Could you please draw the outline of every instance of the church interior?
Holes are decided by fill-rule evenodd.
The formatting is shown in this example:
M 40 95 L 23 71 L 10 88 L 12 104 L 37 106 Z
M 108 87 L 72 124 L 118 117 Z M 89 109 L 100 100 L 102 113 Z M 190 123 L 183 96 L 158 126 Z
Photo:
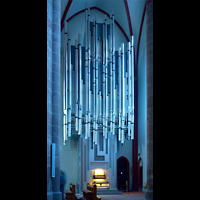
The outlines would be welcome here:
M 153 200 L 153 0 L 47 0 L 47 199 L 51 200 L 58 199 L 107 199 L 113 195 L 121 196 L 121 199 L 131 199 L 130 193 L 141 194 L 140 199 Z M 64 177 L 64 184 L 61 190 L 61 172 Z

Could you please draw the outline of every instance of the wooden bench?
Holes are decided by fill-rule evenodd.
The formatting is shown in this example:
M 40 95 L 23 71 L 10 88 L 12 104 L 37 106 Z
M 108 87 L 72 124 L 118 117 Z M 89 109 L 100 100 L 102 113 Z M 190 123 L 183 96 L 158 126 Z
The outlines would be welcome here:
M 85 199 L 86 198 L 88 200 L 93 200 L 94 193 L 91 191 L 86 189 L 82 189 L 82 191 Z
M 76 200 L 75 195 L 75 184 L 74 186 L 71 182 L 70 184 L 70 190 L 65 190 L 65 193 L 67 200 Z
M 89 200 L 101 200 L 101 197 L 98 197 L 97 194 L 97 189 L 96 185 L 89 185 L 89 183 L 87 183 L 87 189 L 83 189 L 82 192 L 83 190 L 84 197 L 88 198 L 86 199 Z

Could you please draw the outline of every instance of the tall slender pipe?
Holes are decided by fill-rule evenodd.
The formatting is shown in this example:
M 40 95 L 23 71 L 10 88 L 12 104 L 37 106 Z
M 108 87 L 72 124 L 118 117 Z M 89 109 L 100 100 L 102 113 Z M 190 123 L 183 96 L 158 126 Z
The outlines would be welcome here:
M 88 21 L 87 19 L 88 26 L 87 24 L 88 32 L 88 99 L 89 97 L 88 106 L 88 137 L 90 137 L 90 112 L 91 106 L 90 102 L 91 102 L 90 82 L 90 51 L 91 53 L 90 49 L 91 47 L 90 43 L 91 39 L 90 22 L 90 7 L 88 10 Z
M 112 31 L 112 23 L 113 23 L 112 19 L 112 15 L 110 12 L 110 24 L 109 39 L 109 58 L 110 74 L 110 132 L 112 133 L 114 131 L 113 128 L 113 92 L 114 94 L 113 89 L 113 71 L 112 67 L 113 69 L 112 62 L 112 38 L 113 40 Z
M 66 63 L 65 61 L 66 66 L 65 75 L 66 79 L 65 82 L 66 86 L 65 93 L 65 101 L 66 101 L 65 105 L 66 111 L 65 110 L 66 114 L 65 120 L 66 122 L 66 130 L 65 132 L 66 136 L 66 140 L 68 136 L 68 93 L 69 95 L 68 88 L 68 83 L 69 77 L 68 79 L 69 70 L 68 72 L 69 67 L 68 60 L 69 60 L 68 55 L 68 45 L 69 47 L 68 39 L 69 35 L 67 31 L 67 22 L 65 23 L 66 27 L 66 41 L 67 45 L 65 47 L 66 51 L 65 55 Z
M 67 82 L 66 76 L 67 72 L 66 74 L 66 44 L 67 46 L 66 41 L 67 33 L 66 28 L 67 24 L 65 22 L 64 33 L 64 46 L 63 59 L 64 63 L 62 64 L 64 64 L 63 71 L 64 76 L 63 77 L 63 111 L 64 109 L 63 118 L 63 126 L 64 124 L 63 129 L 63 145 L 66 145 L 67 136 L 66 132 L 67 134 L 67 127 L 66 112 L 66 80 Z
M 66 145 L 67 136 L 66 133 L 66 122 L 65 124 L 66 120 L 66 109 L 64 109 L 63 122 L 64 122 L 63 125 L 64 125 L 63 128 L 63 145 Z
M 98 107 L 97 103 L 98 101 L 97 102 L 98 94 L 98 60 L 97 49 L 98 51 L 97 44 L 97 32 L 98 34 L 97 29 L 97 16 L 95 16 L 95 59 L 96 73 L 96 77 L 95 75 L 96 81 L 95 79 L 96 85 L 96 98 L 95 105 L 96 103 L 95 108 L 95 121 L 96 119 L 95 126 L 95 144 L 97 144 L 97 136 L 98 132 L 97 129 L 98 115 L 97 111 Z
M 105 23 L 103 23 L 103 66 L 102 75 L 103 79 L 102 83 L 103 87 L 103 136 L 105 136 L 106 128 L 105 129 L 106 125 L 105 121 L 106 113 L 106 93 L 105 86 L 106 88 L 105 83 L 105 53 L 104 51 L 105 47 L 104 36 L 105 38 L 104 31 L 105 27 Z
M 111 44 L 111 36 L 109 33 L 109 59 L 110 75 L 110 131 L 112 134 L 113 130 L 113 118 L 112 120 L 113 114 L 113 88 L 112 90 L 113 86 L 113 81 L 112 83 L 113 79 L 112 66 L 112 59 Z
M 96 137 L 95 129 L 96 125 L 95 127 L 96 120 L 95 119 L 95 109 L 96 111 L 95 106 L 95 97 L 96 93 L 95 90 L 96 90 L 95 83 L 95 75 L 96 77 L 95 70 L 95 66 L 96 68 L 95 63 L 95 21 L 93 18 L 93 46 L 92 50 L 94 51 L 92 51 L 93 63 L 92 61 L 93 67 L 93 108 L 92 113 L 93 111 L 92 115 L 93 113 L 93 142 L 95 142 L 95 135 Z
M 125 71 L 125 76 L 126 74 L 125 79 L 125 96 L 126 94 L 125 101 L 125 123 L 128 127 L 128 71 Z M 128 70 L 128 64 L 126 69 Z
M 86 88 L 85 95 L 85 104 L 86 108 L 85 115 L 85 139 L 87 139 L 88 135 L 88 105 L 89 101 L 88 96 L 89 95 L 88 88 L 88 26 L 87 28 L 88 24 L 88 17 L 87 10 L 88 12 L 87 5 L 87 1 L 85 4 L 86 9 L 85 10 L 85 49 L 86 47 L 85 52 L 85 90 Z
M 91 135 L 91 130 L 90 132 L 91 128 L 91 107 L 92 103 L 91 105 L 92 97 L 92 92 L 90 89 L 89 94 L 89 118 L 88 116 L 89 126 L 88 127 L 89 133 L 88 137 L 92 136 Z
M 122 76 L 121 71 L 121 47 L 119 47 L 118 52 L 118 67 L 119 77 L 118 81 L 119 85 L 119 132 L 118 139 L 120 142 L 121 138 L 121 120 L 122 108 L 121 104 L 122 106 L 121 98 L 122 100 L 121 87 L 121 81 L 122 83 L 121 79 L 122 80 L 121 76 L 122 78 L 121 74 Z
M 64 73 L 63 80 L 63 145 L 67 144 L 66 143 L 66 128 L 65 130 L 66 126 L 66 120 L 65 122 L 66 118 L 66 108 L 65 93 L 66 86 L 65 82 L 66 78 L 65 77 L 65 56 L 63 56 L 64 63 L 63 72 L 64 72 L 63 75 Z M 65 42 L 64 44 L 64 55 L 65 53 Z
M 104 57 L 105 67 L 105 91 L 106 105 L 105 103 L 106 107 L 105 119 L 106 121 L 105 136 L 105 138 L 107 138 L 108 130 L 108 107 L 109 109 L 108 104 L 108 81 L 107 76 L 108 78 L 108 72 L 107 57 L 107 17 L 105 14 L 105 20 L 104 31 L 103 35 L 104 33 L 104 40 L 103 42 L 105 43 L 103 51 L 106 53 L 104 53 L 105 59 Z
M 86 76 L 85 83 L 85 92 L 86 90 L 85 94 L 85 98 L 86 96 L 85 101 L 86 110 L 85 113 L 85 139 L 89 138 L 88 137 L 88 105 L 89 101 L 88 94 L 89 96 L 88 92 L 89 94 L 88 87 L 88 66 L 85 65 L 85 72 Z M 86 54 L 88 55 L 87 52 Z M 87 55 L 86 58 L 87 60 Z
M 123 93 L 122 98 L 123 96 L 122 105 L 123 105 L 122 108 L 122 139 L 121 141 L 123 145 L 124 142 L 124 134 L 125 118 L 125 104 L 126 98 L 125 83 L 125 79 L 126 81 L 125 74 L 125 65 L 124 61 L 125 63 L 124 54 L 124 43 L 122 43 L 122 53 L 121 51 L 122 57 L 122 82 L 123 80 L 122 87 Z
M 131 70 L 132 85 L 132 97 L 131 102 L 132 100 L 132 106 L 131 104 L 132 108 L 132 113 L 131 128 L 131 139 L 134 139 L 134 36 L 131 36 L 131 64 L 132 72 Z
M 76 84 L 75 95 L 76 101 L 75 120 L 75 130 L 78 131 L 78 42 L 79 41 L 75 40 L 75 73 L 76 71 L 75 76 L 76 76 L 75 78 L 76 83 L 75 86 Z
M 82 101 L 81 102 L 82 96 L 82 80 L 81 82 L 82 78 L 82 61 L 81 50 L 81 46 L 80 39 L 81 35 L 79 32 L 78 37 L 78 58 L 79 74 L 79 125 L 78 134 L 79 136 L 82 132 L 82 110 L 81 106 L 83 105 L 81 105 Z
M 132 136 L 131 135 L 131 88 L 132 90 L 131 85 L 131 51 L 130 42 L 128 42 L 128 55 L 127 53 L 128 57 L 128 137 Z
M 100 107 L 99 112 L 99 120 L 100 118 L 99 123 L 101 124 L 102 110 L 102 102 L 101 98 L 102 100 L 101 89 L 99 92 L 99 109 Z
M 72 92 L 71 88 L 72 84 L 72 73 L 71 58 L 71 41 L 70 36 L 70 32 L 68 29 L 68 59 L 69 75 L 69 95 L 68 110 L 68 137 L 71 137 L 71 110 L 72 96 Z
M 112 19 L 112 60 L 113 76 L 113 100 L 114 98 L 113 105 L 113 136 L 115 133 L 115 121 L 116 105 L 116 100 L 115 102 L 116 96 L 116 83 L 115 68 L 115 31 L 114 24 L 115 26 L 114 17 L 114 10 L 113 8 Z

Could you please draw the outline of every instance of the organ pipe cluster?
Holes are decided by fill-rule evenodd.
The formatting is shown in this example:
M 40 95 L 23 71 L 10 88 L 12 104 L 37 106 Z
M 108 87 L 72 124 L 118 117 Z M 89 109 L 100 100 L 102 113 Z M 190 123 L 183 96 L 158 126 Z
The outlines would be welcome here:
M 116 132 L 118 135 L 118 139 L 124 145 L 125 137 L 126 134 L 128 139 L 134 139 L 134 37 L 131 35 L 131 42 L 128 42 L 127 47 L 127 59 L 125 59 L 125 55 L 124 42 L 118 49 L 117 55 L 115 55 L 115 28 L 114 9 L 108 18 L 106 14 L 103 25 L 103 35 L 102 42 L 98 32 L 98 19 L 96 15 L 93 21 L 93 35 L 91 35 L 90 26 L 90 8 L 87 8 L 87 4 L 86 2 L 85 15 L 85 66 L 84 71 L 85 89 L 83 93 L 83 79 L 81 43 L 81 33 L 78 34 L 78 40 L 75 40 L 75 86 L 73 86 L 75 90 L 75 112 L 75 130 L 79 135 L 83 134 L 82 127 L 85 126 L 85 139 L 91 137 L 91 132 L 93 132 L 93 141 L 96 145 L 98 142 L 98 136 L 99 128 L 103 126 L 103 137 L 108 138 L 108 132 L 114 135 Z M 63 140 L 65 145 L 68 137 L 71 137 L 72 128 L 71 127 L 72 121 L 72 71 L 73 67 L 71 61 L 71 49 L 70 30 L 67 31 L 67 23 L 66 21 L 64 31 L 64 68 L 63 91 L 63 126 Z M 118 63 L 115 62 L 115 56 L 118 56 Z M 127 62 L 127 66 L 125 71 L 125 62 Z M 99 80 L 102 86 L 99 86 Z M 85 111 L 83 113 L 83 105 Z M 110 91 L 107 90 L 109 86 Z M 108 32 L 108 26 L 110 27 Z

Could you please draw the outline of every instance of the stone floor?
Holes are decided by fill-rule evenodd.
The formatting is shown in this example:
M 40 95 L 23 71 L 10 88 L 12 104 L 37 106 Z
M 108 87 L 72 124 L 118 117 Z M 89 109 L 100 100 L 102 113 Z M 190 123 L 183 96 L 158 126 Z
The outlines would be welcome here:
M 99 195 L 97 196 L 101 197 L 102 200 L 144 200 L 145 196 L 145 192 L 129 192 L 127 196 L 124 192 L 123 195 Z

